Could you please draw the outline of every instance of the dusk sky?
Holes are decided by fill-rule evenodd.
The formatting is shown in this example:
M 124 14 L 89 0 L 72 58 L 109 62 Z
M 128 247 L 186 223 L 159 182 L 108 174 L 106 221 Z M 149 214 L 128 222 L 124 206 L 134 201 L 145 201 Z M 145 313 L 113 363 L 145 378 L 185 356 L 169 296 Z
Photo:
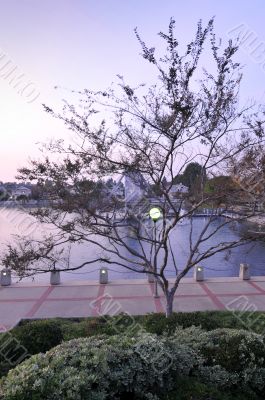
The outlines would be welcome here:
M 60 108 L 61 99 L 69 97 L 69 91 L 63 88 L 81 90 L 85 88 L 103 89 L 115 80 L 116 74 L 122 74 L 133 84 L 140 82 L 148 82 L 149 68 L 139 55 L 140 49 L 133 30 L 137 26 L 144 40 L 151 46 L 159 45 L 158 32 L 167 29 L 170 17 L 174 17 L 176 21 L 176 31 L 180 42 L 185 43 L 191 40 L 194 34 L 198 20 L 202 17 L 204 24 L 214 15 L 217 35 L 227 40 L 242 27 L 253 36 L 248 46 L 242 46 L 237 59 L 245 65 L 241 97 L 252 98 L 265 103 L 265 3 L 261 0 L 244 1 L 190 0 L 185 1 L 173 0 L 57 0 L 0 0 L 0 78 L 1 102 L 0 125 L 1 135 L 0 158 L 0 181 L 13 181 L 18 167 L 25 166 L 29 157 L 34 158 L 38 157 L 39 142 L 44 142 L 50 138 L 67 135 L 66 127 L 43 111 L 42 103 Z M 14 82 L 10 83 L 8 78 L 4 79 L 6 73 L 14 67 L 18 75 L 23 75 L 25 90 L 20 94 L 18 87 L 14 88 Z M 55 85 L 62 88 L 55 90 Z

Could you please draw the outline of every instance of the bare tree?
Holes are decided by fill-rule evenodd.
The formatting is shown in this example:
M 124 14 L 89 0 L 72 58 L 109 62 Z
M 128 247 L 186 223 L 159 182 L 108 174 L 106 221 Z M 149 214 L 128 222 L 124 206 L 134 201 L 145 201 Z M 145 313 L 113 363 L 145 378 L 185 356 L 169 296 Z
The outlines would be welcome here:
M 257 145 L 246 148 L 239 156 L 231 158 L 229 163 L 230 165 L 229 171 L 233 180 L 241 189 L 242 197 L 252 210 L 264 210 L 265 169 L 265 155 L 263 143 L 258 143 Z
M 224 241 L 213 244 L 212 240 L 231 220 L 223 218 L 228 209 L 233 209 L 237 191 L 241 193 L 242 187 L 236 184 L 231 197 L 231 187 L 224 187 L 210 193 L 204 190 L 207 176 L 228 173 L 231 169 L 231 161 L 240 160 L 248 149 L 263 145 L 264 110 L 254 104 L 240 106 L 238 96 L 242 76 L 240 66 L 234 59 L 238 46 L 230 41 L 225 48 L 218 47 L 211 19 L 204 29 L 199 21 L 195 37 L 181 54 L 179 50 L 179 44 L 174 34 L 175 21 L 171 18 L 168 33 L 158 33 L 166 47 L 164 56 L 157 56 L 154 47 L 149 48 L 135 30 L 142 52 L 142 56 L 158 73 L 157 83 L 149 86 L 142 84 L 133 88 L 119 75 L 117 87 L 95 92 L 87 90 L 77 93 L 82 100 L 77 107 L 66 102 L 62 113 L 57 113 L 45 105 L 45 110 L 54 117 L 62 120 L 70 130 L 75 133 L 76 140 L 70 145 L 63 141 L 54 141 L 45 146 L 46 151 L 59 156 L 56 162 L 52 155 L 40 161 L 32 161 L 30 166 L 20 170 L 20 179 L 34 181 L 42 187 L 50 206 L 33 213 L 40 222 L 51 224 L 55 227 L 54 234 L 37 240 L 20 237 L 17 245 L 10 245 L 7 253 L 3 257 L 3 263 L 22 276 L 43 272 L 57 267 L 63 270 L 76 270 L 90 264 L 101 263 L 118 265 L 134 272 L 153 275 L 165 295 L 167 317 L 172 313 L 174 296 L 181 280 L 191 269 L 217 253 L 224 252 L 254 239 L 249 235 L 230 241 Z M 196 194 L 173 197 L 174 178 L 182 174 L 190 163 L 200 163 L 202 174 L 196 182 Z M 171 243 L 171 234 L 181 221 L 188 218 L 190 231 L 188 243 L 189 255 L 184 265 L 177 265 L 175 256 L 178 243 Z M 80 265 L 73 265 L 62 258 L 65 247 L 74 243 L 84 243 L 95 246 L 100 251 Z M 139 197 L 139 193 L 128 193 L 123 197 L 105 187 L 104 180 L 112 177 L 118 182 L 124 175 L 134 182 L 134 188 L 141 187 L 144 195 Z M 210 205 L 211 209 L 207 221 L 198 235 L 193 233 L 193 214 Z M 161 218 L 154 224 L 150 222 L 149 211 L 154 197 L 161 211 Z M 173 264 L 175 278 L 169 281 L 167 272 L 169 257 Z M 246 221 L 257 212 L 254 210 L 246 215 L 234 215 L 237 221 Z M 201 67 L 207 63 L 209 69 Z

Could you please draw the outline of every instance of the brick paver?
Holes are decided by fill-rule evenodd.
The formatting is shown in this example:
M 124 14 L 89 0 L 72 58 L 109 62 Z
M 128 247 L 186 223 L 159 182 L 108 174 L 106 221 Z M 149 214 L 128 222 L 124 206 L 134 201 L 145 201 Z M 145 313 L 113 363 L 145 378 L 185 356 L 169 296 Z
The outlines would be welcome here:
M 137 280 L 129 280 L 115 281 L 105 285 L 101 285 L 96 281 L 77 281 L 57 286 L 17 283 L 7 287 L 0 287 L 0 330 L 12 328 L 20 319 L 27 318 L 72 317 L 85 317 L 109 314 L 114 315 L 121 313 L 126 313 L 130 315 L 137 315 L 155 312 L 164 312 L 166 301 L 160 289 L 159 292 L 160 296 L 157 300 L 153 296 L 155 286 L 142 279 Z M 223 309 L 244 311 L 244 309 L 265 311 L 265 277 L 254 277 L 249 281 L 243 281 L 238 278 L 217 278 L 206 280 L 202 282 L 196 282 L 190 278 L 183 279 L 176 293 L 174 301 L 174 311 L 222 310 Z

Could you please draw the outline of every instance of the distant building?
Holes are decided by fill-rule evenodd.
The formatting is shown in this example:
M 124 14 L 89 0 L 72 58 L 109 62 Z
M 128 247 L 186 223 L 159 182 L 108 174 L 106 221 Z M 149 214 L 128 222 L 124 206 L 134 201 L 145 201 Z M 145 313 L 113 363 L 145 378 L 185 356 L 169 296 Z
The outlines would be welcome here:
M 179 195 L 187 194 L 189 192 L 189 188 L 181 183 L 178 184 L 174 185 L 173 185 L 169 191 L 169 194 L 173 197 L 177 197 Z
M 32 192 L 28 187 L 20 186 L 13 190 L 12 191 L 11 196 L 12 200 L 17 200 L 20 196 L 24 196 L 28 198 L 31 196 Z
M 128 172 L 126 173 L 125 174 L 125 202 L 128 204 L 133 204 L 137 203 L 142 200 L 145 196 L 148 190 L 149 186 L 143 177 L 141 173 L 137 172 Z

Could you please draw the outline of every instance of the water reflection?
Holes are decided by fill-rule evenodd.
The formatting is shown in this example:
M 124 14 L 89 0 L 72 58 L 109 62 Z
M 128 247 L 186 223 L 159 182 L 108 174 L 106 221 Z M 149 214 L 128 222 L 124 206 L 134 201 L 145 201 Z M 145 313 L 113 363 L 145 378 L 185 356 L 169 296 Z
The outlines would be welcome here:
M 240 263 L 249 263 L 251 267 L 251 275 L 264 275 L 265 271 L 265 243 L 262 241 L 258 241 L 253 244 L 246 245 L 233 249 L 228 253 L 219 253 L 210 258 L 203 261 L 206 277 L 225 277 L 238 276 Z M 26 226 L 35 234 L 40 234 L 40 230 L 39 226 L 34 225 L 34 221 L 20 211 L 13 209 L 11 214 L 0 210 L 0 243 L 2 249 L 8 242 L 13 240 L 11 235 L 25 233 Z M 189 247 L 188 243 L 190 230 L 190 220 L 185 223 L 180 225 L 175 228 L 170 237 L 172 249 L 176 259 L 178 268 L 181 270 L 189 254 Z M 98 249 L 94 244 L 82 244 L 73 246 L 71 253 L 71 261 L 72 265 L 78 265 L 95 255 L 102 256 L 104 251 Z M 223 241 L 231 241 L 235 240 L 239 237 L 241 226 L 236 223 L 232 223 L 225 226 L 212 238 L 204 244 L 203 249 Z M 101 265 L 91 265 L 72 273 L 68 272 L 62 273 L 62 280 L 98 279 L 98 270 Z M 117 265 L 113 265 L 109 274 L 111 279 L 143 278 L 143 275 L 128 271 Z M 193 218 L 193 233 L 194 239 L 201 231 L 203 226 L 207 223 L 207 219 L 202 217 Z M 127 240 L 128 245 L 132 246 L 138 251 L 142 252 L 140 244 L 133 236 L 133 230 L 130 230 Z M 167 271 L 168 276 L 174 276 L 172 257 L 169 256 Z M 35 281 L 48 281 L 48 275 L 35 276 Z M 209 229 L 213 230 L 217 228 L 222 220 L 215 220 Z M 97 238 L 100 243 L 104 244 L 104 239 Z M 145 251 L 149 251 L 145 245 Z M 126 255 L 126 249 L 122 250 Z M 191 271 L 188 276 L 192 275 Z

